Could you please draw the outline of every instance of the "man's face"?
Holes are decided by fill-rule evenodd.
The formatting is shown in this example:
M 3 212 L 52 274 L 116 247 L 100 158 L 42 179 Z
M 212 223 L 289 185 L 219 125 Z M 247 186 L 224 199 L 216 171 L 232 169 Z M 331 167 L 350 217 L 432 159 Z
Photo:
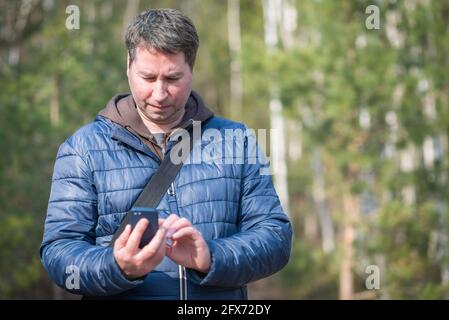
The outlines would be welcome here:
M 184 112 L 184 108 L 190 94 L 193 75 L 189 65 L 187 64 L 183 53 L 170 54 L 162 53 L 153 49 L 149 49 L 138 47 L 136 50 L 135 60 L 130 63 L 128 55 L 128 64 L 127 73 L 129 85 L 134 99 L 142 117 L 149 121 L 158 125 L 176 125 L 182 116 Z

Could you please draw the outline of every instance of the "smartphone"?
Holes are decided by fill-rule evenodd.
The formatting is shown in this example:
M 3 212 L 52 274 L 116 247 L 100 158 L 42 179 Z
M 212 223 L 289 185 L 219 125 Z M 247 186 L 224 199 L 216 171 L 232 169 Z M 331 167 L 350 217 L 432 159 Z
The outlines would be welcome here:
M 133 230 L 137 224 L 142 218 L 146 218 L 149 222 L 149 224 L 146 229 L 142 236 L 140 243 L 139 248 L 142 248 L 150 242 L 154 236 L 158 229 L 158 222 L 159 214 L 160 210 L 153 208 L 135 207 L 130 210 L 129 214 L 130 216 L 129 223 Z

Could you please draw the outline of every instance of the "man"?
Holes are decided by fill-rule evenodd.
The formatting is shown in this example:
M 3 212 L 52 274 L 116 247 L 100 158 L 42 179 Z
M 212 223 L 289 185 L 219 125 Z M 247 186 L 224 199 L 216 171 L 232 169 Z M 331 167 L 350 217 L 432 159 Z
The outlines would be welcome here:
M 194 62 L 199 43 L 194 24 L 178 11 L 169 9 L 146 11 L 136 17 L 126 31 L 126 43 L 128 51 L 127 73 L 131 94 L 117 95 L 112 98 L 93 123 L 86 125 L 65 141 L 59 149 L 55 165 L 45 227 L 44 237 L 40 252 L 43 264 L 54 282 L 69 291 L 87 296 L 132 299 L 247 299 L 246 283 L 277 273 L 289 260 L 292 233 L 290 222 L 283 211 L 269 175 L 261 174 L 261 164 L 249 161 L 249 141 L 247 137 L 239 145 L 245 148 L 244 161 L 225 161 L 225 154 L 219 152 L 219 159 L 197 163 L 186 161 L 157 207 L 172 213 L 160 217 L 160 227 L 153 239 L 140 250 L 139 242 L 149 222 L 143 218 L 132 231 L 129 224 L 112 246 L 108 246 L 121 222 L 149 180 L 176 144 L 172 137 L 193 120 L 200 121 L 203 136 L 211 130 L 225 136 L 225 130 L 245 130 L 244 125 L 217 117 L 205 106 L 199 95 L 191 90 Z M 211 141 L 217 148 L 223 142 L 223 151 L 235 147 L 235 140 Z M 202 148 L 208 146 L 202 139 L 194 145 Z

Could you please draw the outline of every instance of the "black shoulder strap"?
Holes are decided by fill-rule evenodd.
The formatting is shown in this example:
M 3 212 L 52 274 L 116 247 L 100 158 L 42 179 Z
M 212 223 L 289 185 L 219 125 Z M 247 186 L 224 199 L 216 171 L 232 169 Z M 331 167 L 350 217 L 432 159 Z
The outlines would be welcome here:
M 188 140 L 190 144 L 188 152 L 182 153 L 181 158 L 179 163 L 175 164 L 169 156 L 166 156 L 162 162 L 160 167 L 153 175 L 133 205 L 133 207 L 150 207 L 148 208 L 156 207 L 159 203 L 175 178 L 193 147 L 194 143 L 193 138 L 199 138 L 197 137 L 193 137 L 192 130 L 193 132 L 193 125 L 191 120 L 188 130 L 187 130 L 189 138 Z M 115 233 L 109 245 L 112 246 L 116 240 L 124 230 L 129 221 L 131 216 L 129 212 L 128 212 L 122 221 L 119 227 Z M 182 142 L 178 142 L 174 147 L 183 142 L 185 136 L 180 136 Z

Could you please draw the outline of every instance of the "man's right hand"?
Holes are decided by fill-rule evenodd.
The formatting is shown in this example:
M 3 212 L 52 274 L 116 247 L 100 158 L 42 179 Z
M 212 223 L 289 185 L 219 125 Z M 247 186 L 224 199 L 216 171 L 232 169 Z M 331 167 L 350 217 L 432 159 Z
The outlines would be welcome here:
M 166 245 L 165 247 L 166 228 L 159 228 L 159 229 L 151 241 L 144 247 L 140 250 L 139 246 L 141 238 L 149 223 L 148 219 L 141 219 L 137 224 L 135 228 L 131 232 L 131 226 L 127 225 L 125 229 L 118 239 L 115 241 L 113 253 L 116 261 L 118 265 L 127 278 L 131 280 L 145 276 L 150 272 L 161 262 L 165 255 Z

